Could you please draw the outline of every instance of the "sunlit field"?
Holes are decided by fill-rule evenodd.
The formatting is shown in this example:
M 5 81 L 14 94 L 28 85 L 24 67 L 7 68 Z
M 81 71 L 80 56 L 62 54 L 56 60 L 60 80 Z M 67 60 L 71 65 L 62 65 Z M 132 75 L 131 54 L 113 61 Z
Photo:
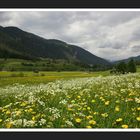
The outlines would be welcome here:
M 75 78 L 93 77 L 102 76 L 106 76 L 110 75 L 110 73 L 109 71 L 93 72 L 37 72 L 39 73 L 31 72 L 13 72 L 4 71 L 0 72 L 0 87 L 3 86 L 1 87 L 8 85 L 15 84 L 13 83 L 28 84 L 33 84 L 46 83 L 51 82 L 57 80 L 76 79 Z
M 53 77 L 55 73 L 47 73 L 43 76 L 32 76 L 32 73 L 25 73 L 26 76 L 21 77 L 11 76 L 10 78 L 11 73 L 6 73 L 2 72 L 4 73 L 0 73 L 1 78 L 0 89 L 0 127 L 3 128 L 140 128 L 140 73 L 133 74 L 119 75 L 115 75 L 107 76 L 110 72 L 98 73 L 87 73 L 83 74 L 77 73 L 66 73 L 64 78 L 64 72 L 56 74 L 54 79 L 51 83 L 48 79 L 52 76 Z M 27 79 L 31 79 L 28 82 Z M 40 82 L 36 82 L 35 79 L 38 81 Z

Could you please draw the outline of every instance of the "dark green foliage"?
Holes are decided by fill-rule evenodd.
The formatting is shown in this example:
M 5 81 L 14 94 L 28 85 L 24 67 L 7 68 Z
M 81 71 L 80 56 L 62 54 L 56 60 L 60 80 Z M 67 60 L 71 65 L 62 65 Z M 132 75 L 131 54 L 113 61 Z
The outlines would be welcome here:
M 132 59 L 128 62 L 127 67 L 127 71 L 133 73 L 137 72 L 136 71 L 136 65 L 133 59 Z
M 120 61 L 120 62 L 116 64 L 110 72 L 111 73 L 119 73 L 123 74 L 131 72 L 129 73 L 135 73 L 136 71 L 136 65 L 133 59 L 131 59 L 127 62 L 129 63 L 125 63 L 124 61 Z
M 125 74 L 127 71 L 127 67 L 125 62 L 121 62 L 117 64 L 116 67 L 116 71 L 122 74 Z

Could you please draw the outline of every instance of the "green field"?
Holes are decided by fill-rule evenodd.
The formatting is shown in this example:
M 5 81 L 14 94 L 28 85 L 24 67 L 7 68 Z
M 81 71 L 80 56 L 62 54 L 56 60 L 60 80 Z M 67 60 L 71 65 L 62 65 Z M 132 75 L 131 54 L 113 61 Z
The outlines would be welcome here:
M 136 68 L 138 72 L 134 74 L 114 75 L 110 75 L 110 71 L 90 72 L 41 72 L 37 73 L 33 72 L 5 72 L 7 71 L 0 72 L 0 128 L 140 128 L 140 68 Z
M 90 77 L 105 76 L 110 75 L 109 71 L 103 71 L 101 72 L 41 72 L 37 73 L 31 72 L 0 72 L 0 86 L 10 85 L 15 83 L 26 84 L 33 84 L 46 83 L 62 79 L 60 80 L 66 79 L 79 78 Z

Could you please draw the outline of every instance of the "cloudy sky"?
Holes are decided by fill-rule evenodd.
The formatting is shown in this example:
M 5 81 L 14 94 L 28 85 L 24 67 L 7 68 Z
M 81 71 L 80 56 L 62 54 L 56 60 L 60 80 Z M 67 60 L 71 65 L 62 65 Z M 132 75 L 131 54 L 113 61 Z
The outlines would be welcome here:
M 77 45 L 83 48 L 100 57 L 111 60 L 117 60 L 127 58 L 131 56 L 135 56 L 140 55 L 140 11 L 0 11 L 0 25 L 5 27 L 6 26 L 16 26 L 26 31 L 34 33 L 48 39 L 59 39 L 69 43 Z

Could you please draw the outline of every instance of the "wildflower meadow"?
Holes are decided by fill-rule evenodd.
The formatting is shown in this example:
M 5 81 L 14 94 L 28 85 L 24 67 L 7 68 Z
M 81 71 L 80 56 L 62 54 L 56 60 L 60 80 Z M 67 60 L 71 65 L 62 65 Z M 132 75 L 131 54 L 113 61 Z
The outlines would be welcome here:
M 36 84 L 31 84 L 33 85 L 15 83 L 15 84 L 5 86 L 0 88 L 0 128 L 120 128 L 124 129 L 129 128 L 140 128 L 140 73 L 130 74 L 114 76 L 82 78 L 78 78 L 66 80 L 57 80 L 53 82 Z

